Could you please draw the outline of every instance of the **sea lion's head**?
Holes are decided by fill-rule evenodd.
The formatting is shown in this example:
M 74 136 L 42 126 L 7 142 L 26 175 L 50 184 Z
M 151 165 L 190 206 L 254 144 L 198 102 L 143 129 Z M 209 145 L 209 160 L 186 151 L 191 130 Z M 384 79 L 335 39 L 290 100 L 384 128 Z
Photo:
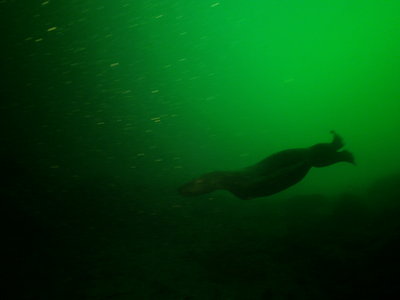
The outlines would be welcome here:
M 178 191 L 181 195 L 186 197 L 197 196 L 215 191 L 216 190 L 222 188 L 221 184 L 223 176 L 223 172 L 212 172 L 208 173 L 185 184 L 178 189 Z

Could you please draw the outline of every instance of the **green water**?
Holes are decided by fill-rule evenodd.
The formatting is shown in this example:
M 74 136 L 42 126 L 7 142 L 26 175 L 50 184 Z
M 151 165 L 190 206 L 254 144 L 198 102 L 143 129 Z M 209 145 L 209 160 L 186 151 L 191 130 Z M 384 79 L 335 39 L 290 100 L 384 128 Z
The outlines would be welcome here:
M 21 294 L 20 299 L 239 299 L 357 299 L 400 293 L 393 282 L 395 249 L 399 249 L 397 228 L 399 170 L 400 56 L 400 2 L 394 0 L 278 1 L 131 0 L 33 1 L 2 0 L 0 4 L 2 38 L 1 57 L 3 78 L 1 82 L 2 144 L 4 210 L 11 261 L 10 275 Z M 175 190 L 181 184 L 207 171 L 241 169 L 275 152 L 330 141 L 332 128 L 343 136 L 347 149 L 354 153 L 358 166 L 343 163 L 311 171 L 301 183 L 277 195 L 245 202 L 224 191 L 189 199 L 180 197 Z

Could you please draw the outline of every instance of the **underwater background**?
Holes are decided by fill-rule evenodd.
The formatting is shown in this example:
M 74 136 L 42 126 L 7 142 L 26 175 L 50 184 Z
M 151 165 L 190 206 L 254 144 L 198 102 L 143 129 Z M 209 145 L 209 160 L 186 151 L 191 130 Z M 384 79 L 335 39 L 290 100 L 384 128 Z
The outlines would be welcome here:
M 400 84 L 400 2 L 395 0 L 269 1 L 143 0 L 102 0 L 36 1 L 0 0 L 1 56 L 1 183 L 5 288 L 16 299 L 246 299 L 399 299 L 400 206 Z M 334 130 L 344 137 L 345 147 L 354 154 L 357 166 L 343 163 L 312 170 L 300 183 L 276 195 L 243 201 L 224 190 L 193 198 L 183 198 L 176 192 L 179 186 L 204 172 L 239 169 L 255 163 L 275 152 L 331 141 L 330 130 Z

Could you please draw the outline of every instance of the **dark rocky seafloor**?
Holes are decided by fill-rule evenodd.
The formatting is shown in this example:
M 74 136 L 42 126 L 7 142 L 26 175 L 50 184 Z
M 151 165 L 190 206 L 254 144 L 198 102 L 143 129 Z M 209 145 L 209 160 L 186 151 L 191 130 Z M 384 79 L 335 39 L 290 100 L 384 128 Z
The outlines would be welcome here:
M 112 176 L 103 175 L 98 177 L 70 180 L 33 174 L 13 161 L 3 162 L 3 172 L 8 175 L 2 181 L 2 206 L 4 263 L 3 270 L 6 275 L 5 292 L 17 299 L 244 299 L 276 300 L 283 299 L 396 299 L 400 296 L 399 276 L 400 230 L 400 174 L 394 174 L 380 179 L 358 194 L 347 193 L 334 196 L 306 195 L 283 198 L 260 199 L 245 203 L 225 193 L 218 193 L 212 196 L 189 200 L 166 194 L 162 197 L 160 192 L 139 184 L 130 184 Z

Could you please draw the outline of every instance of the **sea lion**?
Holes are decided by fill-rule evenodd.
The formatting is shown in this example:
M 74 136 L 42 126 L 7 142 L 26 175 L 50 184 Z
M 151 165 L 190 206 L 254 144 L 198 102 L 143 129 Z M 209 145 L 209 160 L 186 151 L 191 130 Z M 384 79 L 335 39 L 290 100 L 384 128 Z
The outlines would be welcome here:
M 217 171 L 205 174 L 185 184 L 178 189 L 180 195 L 187 197 L 202 195 L 218 190 L 228 190 L 240 199 L 248 199 L 269 196 L 284 190 L 297 183 L 302 180 L 312 167 L 325 167 L 340 162 L 347 162 L 355 165 L 354 157 L 352 153 L 346 150 L 339 151 L 344 145 L 342 138 L 336 132 L 332 131 L 333 139 L 331 143 L 320 143 L 307 148 L 301 148 L 285 150 L 271 155 L 254 165 L 237 171 Z

